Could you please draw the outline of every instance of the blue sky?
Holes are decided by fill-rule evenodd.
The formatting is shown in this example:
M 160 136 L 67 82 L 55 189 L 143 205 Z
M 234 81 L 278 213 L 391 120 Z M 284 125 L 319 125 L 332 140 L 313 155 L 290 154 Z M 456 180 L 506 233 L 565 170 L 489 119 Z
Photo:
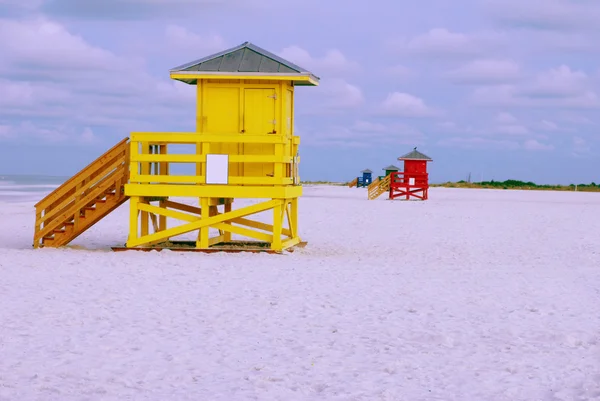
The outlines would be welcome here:
M 470 171 L 474 179 L 523 179 L 543 183 L 600 182 L 599 132 L 600 116 L 600 3 L 596 0 L 498 0 L 424 1 L 374 0 L 369 2 L 256 0 L 0 0 L 0 174 L 72 175 L 132 131 L 190 131 L 194 129 L 195 87 L 172 81 L 168 76 L 169 68 L 248 41 L 301 65 L 321 78 L 321 86 L 296 89 L 296 133 L 301 136 L 301 178 L 305 180 L 350 180 L 366 167 L 377 171 L 416 146 L 435 160 L 430 165 L 431 181 L 464 180 Z

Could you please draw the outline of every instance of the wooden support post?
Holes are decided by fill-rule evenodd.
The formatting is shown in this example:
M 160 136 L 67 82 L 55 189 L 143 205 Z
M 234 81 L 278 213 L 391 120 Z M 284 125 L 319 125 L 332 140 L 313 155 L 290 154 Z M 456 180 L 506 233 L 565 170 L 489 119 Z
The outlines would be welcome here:
M 43 225 L 39 223 L 40 218 L 41 220 L 42 214 L 42 210 L 41 210 L 36 207 L 36 214 L 34 230 L 34 242 L 33 246 L 34 248 L 38 248 L 40 244 L 41 240 L 35 240 L 35 237 L 36 233 L 40 231 Z

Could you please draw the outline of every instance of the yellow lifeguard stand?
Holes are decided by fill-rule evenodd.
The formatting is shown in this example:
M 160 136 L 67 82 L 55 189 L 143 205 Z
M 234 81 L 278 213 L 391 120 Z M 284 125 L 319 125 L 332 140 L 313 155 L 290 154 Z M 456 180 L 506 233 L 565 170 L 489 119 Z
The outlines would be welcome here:
M 248 42 L 238 46 L 175 68 L 170 71 L 170 77 L 197 87 L 196 133 L 132 133 L 130 145 L 129 183 L 123 188 L 130 201 L 130 233 L 126 245 L 129 249 L 173 242 L 170 238 L 198 230 L 195 248 L 207 250 L 218 246 L 237 245 L 232 239 L 232 233 L 252 239 L 254 245 L 280 252 L 299 243 L 298 222 L 298 199 L 302 193 L 298 172 L 298 146 L 301 138 L 294 135 L 294 89 L 298 86 L 317 86 L 319 78 L 302 68 Z M 195 163 L 195 175 L 171 175 L 169 166 L 173 163 Z M 189 145 L 196 150 L 186 154 L 173 154 L 168 147 L 172 144 Z M 272 221 L 252 221 L 247 216 L 271 210 Z M 199 198 L 199 208 L 184 202 L 175 202 L 169 197 Z M 243 207 L 233 210 L 232 205 L 235 198 L 257 199 L 261 201 L 247 202 Z M 182 224 L 167 227 L 167 218 L 182 221 Z M 150 233 L 150 221 L 154 229 Z

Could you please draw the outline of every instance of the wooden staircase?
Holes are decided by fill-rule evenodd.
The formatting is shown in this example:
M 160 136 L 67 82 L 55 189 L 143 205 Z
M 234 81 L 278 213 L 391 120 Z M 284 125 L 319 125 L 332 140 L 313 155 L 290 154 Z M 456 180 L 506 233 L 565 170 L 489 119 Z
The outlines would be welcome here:
M 358 183 L 358 178 L 356 178 L 348 184 L 349 188 L 351 188 L 355 187 Z
M 368 199 L 371 200 L 375 199 L 384 193 L 389 191 L 390 187 L 391 176 L 387 175 L 383 180 L 376 178 L 368 187 Z
M 59 247 L 67 244 L 76 238 L 112 211 L 129 199 L 124 193 L 124 185 L 129 181 L 129 138 L 125 138 L 120 142 L 63 184 L 35 205 L 36 213 L 34 240 L 33 248 L 46 247 Z

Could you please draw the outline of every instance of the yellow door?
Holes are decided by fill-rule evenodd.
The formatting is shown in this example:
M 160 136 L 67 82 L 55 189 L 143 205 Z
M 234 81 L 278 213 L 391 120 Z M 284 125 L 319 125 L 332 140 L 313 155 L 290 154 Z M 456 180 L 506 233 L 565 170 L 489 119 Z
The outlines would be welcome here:
M 214 134 L 234 134 L 240 132 L 240 88 L 232 87 L 213 87 L 207 86 L 204 91 L 203 114 L 205 118 L 203 132 Z M 210 153 L 235 155 L 239 154 L 239 144 L 223 144 L 215 143 L 210 145 Z M 229 175 L 234 176 L 239 176 L 239 163 L 230 163 L 229 168 Z
M 248 135 L 271 135 L 276 134 L 276 128 L 277 124 L 276 117 L 276 92 L 275 88 L 244 89 L 244 133 Z M 244 176 L 262 177 L 273 176 L 274 170 L 273 163 L 246 163 L 243 169 Z M 244 154 L 251 155 L 274 155 L 274 145 L 262 144 L 246 144 L 244 148 Z

